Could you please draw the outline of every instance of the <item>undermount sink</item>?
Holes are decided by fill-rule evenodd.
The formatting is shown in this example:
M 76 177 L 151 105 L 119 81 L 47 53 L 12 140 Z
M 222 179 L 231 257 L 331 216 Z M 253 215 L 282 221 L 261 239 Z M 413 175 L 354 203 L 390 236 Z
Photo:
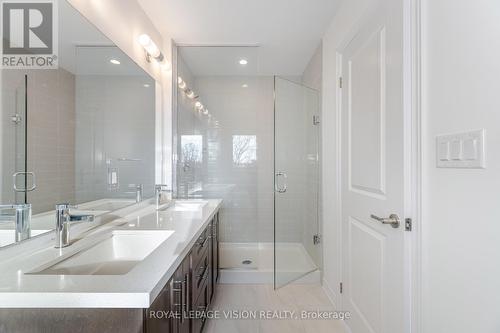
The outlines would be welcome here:
M 147 257 L 158 247 L 174 233 L 174 231 L 168 230 L 146 230 L 136 231 L 116 230 L 107 238 L 88 248 L 82 250 L 69 257 L 47 267 L 30 272 L 29 274 L 48 275 L 123 275 L 127 273 Z
M 174 205 L 170 208 L 176 211 L 196 211 L 200 210 L 206 205 L 207 205 L 208 201 L 204 200 L 176 200 Z

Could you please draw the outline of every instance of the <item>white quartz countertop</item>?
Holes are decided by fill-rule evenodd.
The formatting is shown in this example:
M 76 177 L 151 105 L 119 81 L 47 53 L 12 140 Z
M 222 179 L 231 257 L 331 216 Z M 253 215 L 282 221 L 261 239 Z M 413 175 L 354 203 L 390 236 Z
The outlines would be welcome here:
M 179 265 L 222 204 L 221 200 L 211 199 L 202 207 L 196 210 L 180 210 L 168 209 L 157 212 L 154 204 L 148 204 L 130 212 L 130 208 L 125 216 L 118 216 L 113 220 L 96 228 L 79 232 L 77 227 L 72 235 L 75 240 L 69 247 L 58 249 L 54 248 L 54 231 L 11 248 L 0 250 L 0 308 L 148 308 L 164 286 L 168 282 Z M 47 275 L 25 274 L 35 271 L 42 266 L 87 248 L 106 237 L 115 230 L 170 230 L 174 233 L 162 243 L 148 256 L 124 275 Z

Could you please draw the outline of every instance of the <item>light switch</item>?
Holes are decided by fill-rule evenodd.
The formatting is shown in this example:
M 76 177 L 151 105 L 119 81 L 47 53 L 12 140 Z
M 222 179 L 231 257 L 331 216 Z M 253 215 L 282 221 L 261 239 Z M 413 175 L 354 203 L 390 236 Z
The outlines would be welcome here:
M 466 160 L 476 160 L 478 155 L 477 150 L 477 139 L 476 139 L 470 138 L 472 139 L 468 139 L 463 142 L 463 159 Z
M 450 156 L 451 160 L 458 161 L 460 161 L 462 158 L 462 141 L 460 140 L 452 140 L 450 144 Z
M 449 161 L 450 159 L 449 142 L 442 142 L 438 143 L 438 154 L 439 160 L 444 161 Z
M 441 135 L 437 137 L 437 167 L 444 168 L 485 168 L 485 131 L 483 129 L 466 132 L 451 134 Z

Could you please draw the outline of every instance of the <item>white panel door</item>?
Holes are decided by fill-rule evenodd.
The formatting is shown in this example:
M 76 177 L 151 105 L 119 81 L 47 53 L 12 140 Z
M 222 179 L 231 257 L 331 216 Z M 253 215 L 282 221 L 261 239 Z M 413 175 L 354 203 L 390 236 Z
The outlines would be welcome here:
M 342 52 L 342 202 L 343 264 L 343 289 L 342 300 L 344 308 L 352 313 L 352 319 L 347 322 L 353 333 L 404 333 L 408 297 L 405 293 L 404 230 L 404 208 L 405 182 L 403 88 L 402 0 L 385 0 L 379 2 L 364 16 L 350 41 Z M 372 218 L 372 214 L 384 219 L 395 213 L 400 219 L 401 225 L 397 228 Z

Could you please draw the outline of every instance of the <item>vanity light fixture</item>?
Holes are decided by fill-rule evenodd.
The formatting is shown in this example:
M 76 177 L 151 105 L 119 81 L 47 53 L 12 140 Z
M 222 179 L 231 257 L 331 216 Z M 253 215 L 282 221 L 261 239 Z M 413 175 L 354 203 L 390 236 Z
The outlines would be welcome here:
M 240 65 L 244 65 L 243 66 L 248 64 L 248 60 L 244 59 L 240 59 L 239 62 Z
M 110 63 L 117 65 L 119 65 L 122 63 L 118 60 L 116 59 L 112 59 L 111 58 Z
M 166 70 L 170 70 L 171 66 L 170 62 L 166 59 L 160 50 L 150 37 L 146 34 L 139 35 L 139 44 L 145 49 L 146 53 L 146 58 L 149 63 L 151 58 L 153 58 L 159 63 L 162 69 Z
M 204 108 L 202 103 L 198 101 L 195 103 L 195 108 L 199 111 L 203 110 L 203 108 Z
M 193 90 L 189 89 L 187 89 L 186 92 L 186 96 L 191 99 L 194 99 L 196 96 L 195 92 Z
M 185 81 L 183 81 L 183 80 L 179 75 L 178 80 L 178 87 L 183 90 L 185 90 L 187 87 L 187 85 Z

